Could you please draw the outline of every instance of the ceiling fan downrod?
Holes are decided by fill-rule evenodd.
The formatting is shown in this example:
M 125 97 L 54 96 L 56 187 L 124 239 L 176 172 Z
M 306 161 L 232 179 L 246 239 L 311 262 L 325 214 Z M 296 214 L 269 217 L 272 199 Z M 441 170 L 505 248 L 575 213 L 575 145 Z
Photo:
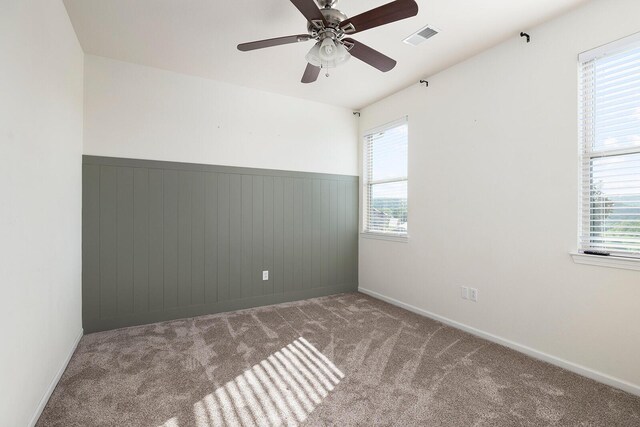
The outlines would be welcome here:
M 321 8 L 331 8 L 337 4 L 338 0 L 317 0 L 318 3 Z

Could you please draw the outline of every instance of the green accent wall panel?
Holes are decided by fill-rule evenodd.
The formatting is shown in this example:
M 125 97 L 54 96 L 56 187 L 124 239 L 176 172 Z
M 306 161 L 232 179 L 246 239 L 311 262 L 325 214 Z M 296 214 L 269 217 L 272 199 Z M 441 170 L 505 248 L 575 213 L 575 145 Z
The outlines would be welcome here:
M 303 233 L 304 229 L 303 218 L 303 197 L 304 179 L 300 178 L 296 178 L 294 182 L 293 203 L 294 219 L 293 242 L 294 240 L 293 253 L 293 260 L 294 274 L 292 284 L 292 289 L 297 290 L 302 289 L 303 285 Z
M 179 184 L 178 187 L 178 232 L 177 236 L 178 240 L 178 248 L 177 252 L 178 262 L 178 306 L 188 306 L 191 304 L 192 284 L 192 193 L 193 181 L 192 173 L 180 171 L 178 175 Z
M 163 291 L 164 299 L 163 308 L 168 309 L 178 307 L 178 281 L 179 277 L 178 272 L 178 249 L 179 243 L 178 234 L 179 230 L 178 225 L 178 216 L 179 210 L 178 206 L 179 174 L 177 170 L 164 170 L 163 175 L 164 182 L 163 189 L 164 210 L 163 215 L 164 219 L 163 224 L 164 231 L 163 250 L 163 255 L 164 262 L 163 266 L 164 276 L 163 278 L 164 282 Z
M 204 300 L 205 304 L 217 301 L 218 289 L 218 192 L 218 174 L 214 173 L 204 174 L 202 174 L 203 180 L 204 207 L 203 214 L 204 234 L 203 238 L 204 250 L 203 254 L 204 272 Z
M 149 258 L 148 269 L 148 304 L 150 313 L 164 309 L 164 175 L 162 169 L 144 169 L 148 172 L 149 186 L 148 212 L 149 230 L 149 235 L 148 254 Z
M 229 192 L 229 230 L 230 234 L 229 265 L 229 271 L 230 275 L 229 284 L 229 300 L 237 300 L 242 298 L 242 202 L 242 176 L 239 174 L 233 174 L 229 176 L 230 185 Z
M 264 230 L 264 177 L 258 176 L 252 176 L 253 182 L 252 190 L 253 194 L 252 207 L 253 224 L 250 231 L 252 243 L 251 254 L 251 286 L 252 290 L 251 295 L 256 296 L 262 295 L 265 284 L 262 279 L 262 273 L 264 265 L 263 252 Z
M 99 318 L 109 318 L 117 315 L 117 168 L 112 166 L 105 166 L 101 168 L 99 185 L 100 209 L 99 215 L 100 231 L 99 266 L 100 281 L 99 294 L 100 303 L 99 310 Z
M 133 233 L 134 229 L 133 204 L 133 168 L 117 168 L 116 199 L 116 267 L 117 284 L 116 293 L 117 298 L 116 305 L 118 314 L 123 313 L 133 313 Z
M 192 208 L 191 237 L 192 250 L 191 253 L 191 286 L 190 305 L 206 303 L 205 292 L 205 207 L 206 200 L 205 195 L 205 174 L 201 173 L 196 173 L 193 175 L 191 204 Z
M 82 316 L 86 324 L 100 320 L 100 166 L 94 165 L 85 165 L 82 172 L 83 182 L 82 241 L 82 257 L 83 261 L 82 276 Z
M 273 279 L 272 292 L 279 294 L 284 291 L 284 247 L 285 243 L 284 238 L 284 181 L 282 177 L 273 177 L 273 197 L 272 201 L 273 223 L 269 225 L 271 236 L 273 246 L 273 250 L 269 259 L 273 264 Z
M 282 178 L 283 182 L 283 271 L 283 292 L 288 292 L 294 289 L 294 264 L 295 260 L 294 237 L 294 179 L 289 177 Z
M 149 240 L 149 171 L 142 168 L 134 168 L 133 173 L 133 259 L 133 312 L 146 312 L 149 308 L 149 253 L 150 249 Z
M 217 290 L 215 299 L 207 302 L 212 303 L 216 301 L 226 301 L 230 299 L 229 287 L 230 283 L 230 176 L 227 174 L 217 174 L 218 189 L 217 198 L 217 209 L 218 213 L 217 222 L 217 233 L 216 237 L 217 249 Z
M 241 224 L 241 264 L 240 268 L 241 282 L 241 298 L 247 298 L 252 295 L 253 285 L 254 271 L 252 263 L 253 253 L 253 194 L 253 180 L 251 175 L 242 175 L 241 195 L 242 201 L 240 214 L 242 219 Z
M 83 156 L 83 285 L 83 323 L 86 333 L 173 319 L 214 313 L 357 290 L 358 230 L 358 177 L 350 176 L 89 156 Z M 269 271 L 269 280 L 262 281 L 263 270 Z
M 269 270 L 270 280 L 261 282 L 261 295 L 266 294 L 272 294 L 274 291 L 274 284 L 277 280 L 278 272 L 275 267 L 274 262 L 274 253 L 275 251 L 273 233 L 274 225 L 274 177 L 263 177 L 263 208 L 262 229 L 263 233 L 262 246 L 262 270 Z M 260 271 L 258 271 L 258 276 L 260 279 Z
M 313 230 L 313 212 L 312 208 L 313 188 L 313 182 L 309 179 L 304 179 L 303 206 L 303 244 L 302 248 L 303 258 L 303 272 L 302 287 L 307 289 L 312 287 L 312 254 L 313 246 L 312 242 Z

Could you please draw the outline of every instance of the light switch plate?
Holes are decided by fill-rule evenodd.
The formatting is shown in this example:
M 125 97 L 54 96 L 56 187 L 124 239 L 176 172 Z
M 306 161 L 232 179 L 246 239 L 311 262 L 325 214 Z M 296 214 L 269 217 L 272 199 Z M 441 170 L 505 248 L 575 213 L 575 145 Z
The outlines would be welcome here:
M 269 271 L 263 271 L 262 273 L 262 277 L 263 281 L 265 281 L 269 280 Z

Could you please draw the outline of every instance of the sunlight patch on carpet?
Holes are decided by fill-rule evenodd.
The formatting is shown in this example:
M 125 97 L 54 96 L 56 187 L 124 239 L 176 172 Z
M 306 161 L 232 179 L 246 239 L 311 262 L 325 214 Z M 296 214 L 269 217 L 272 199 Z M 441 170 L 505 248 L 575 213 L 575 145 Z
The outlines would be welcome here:
M 160 426 L 161 427 L 179 427 L 178 421 L 176 417 L 173 417 Z
M 300 337 L 208 395 L 194 404 L 194 413 L 198 427 L 209 427 L 225 425 L 232 426 L 260 426 L 297 425 L 305 420 L 309 415 L 345 376 L 332 362 L 305 339 Z

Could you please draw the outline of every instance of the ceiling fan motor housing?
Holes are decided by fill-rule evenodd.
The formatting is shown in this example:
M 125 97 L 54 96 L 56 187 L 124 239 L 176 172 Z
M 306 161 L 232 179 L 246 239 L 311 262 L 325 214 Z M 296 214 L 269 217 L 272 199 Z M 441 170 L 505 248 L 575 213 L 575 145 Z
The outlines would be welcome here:
M 315 23 L 309 23 L 307 27 L 309 33 L 312 37 L 320 39 L 324 38 L 328 36 L 338 40 L 343 35 L 343 32 L 339 27 L 340 23 L 349 18 L 343 13 L 336 9 L 328 8 L 324 8 L 320 10 L 328 24 L 326 27 L 322 26 L 319 28 Z M 324 33 L 328 33 L 323 36 Z

